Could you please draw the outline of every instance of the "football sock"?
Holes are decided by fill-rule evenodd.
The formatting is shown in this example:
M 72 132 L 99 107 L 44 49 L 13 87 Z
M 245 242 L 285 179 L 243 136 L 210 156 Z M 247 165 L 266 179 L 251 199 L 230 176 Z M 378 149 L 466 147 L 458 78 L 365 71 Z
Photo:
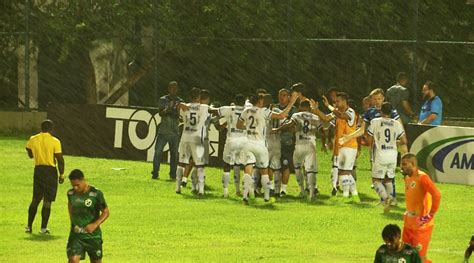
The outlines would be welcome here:
M 295 173 L 296 177 L 300 190 L 301 193 L 304 193 L 305 188 L 304 187 L 304 179 L 303 174 L 301 170 L 302 169 L 295 169 Z
M 308 185 L 310 197 L 313 197 L 315 192 L 316 182 L 316 180 L 315 173 L 309 172 L 307 174 L 308 181 Z
M 281 187 L 280 193 L 283 192 L 287 193 L 287 184 L 282 184 Z
M 387 195 L 389 195 L 393 197 L 394 197 L 393 192 L 394 194 L 394 186 L 392 182 L 388 182 L 386 183 L 385 184 L 385 188 Z
M 195 190 L 199 189 L 198 188 L 198 179 L 197 170 L 198 169 L 194 168 L 191 173 L 191 177 L 192 183 L 194 187 Z
M 281 184 L 282 175 L 280 170 L 276 170 L 278 171 L 274 171 L 274 182 L 275 192 L 278 193 L 280 192 Z
M 181 190 L 181 182 L 183 175 L 184 171 L 184 167 L 179 166 L 177 167 L 176 178 L 176 192 L 180 192 Z
M 340 175 L 339 178 L 339 184 L 342 188 L 343 192 L 343 197 L 349 197 L 350 185 L 351 182 L 350 179 L 349 175 Z
M 41 228 L 46 230 L 47 226 L 51 212 L 51 202 L 49 202 L 43 201 L 43 205 L 41 215 L 42 215 L 42 219 Z
M 187 177 L 182 177 L 181 181 L 185 183 L 187 183 Z
M 332 184 L 333 188 L 336 188 L 337 187 L 338 175 L 338 168 L 337 166 L 333 166 L 331 170 L 332 180 Z
M 198 168 L 197 168 L 198 186 L 198 190 L 199 194 L 204 194 L 205 176 L 204 171 L 204 167 L 200 167 Z
M 222 182 L 224 190 L 224 196 L 227 196 L 228 192 L 228 187 L 230 180 L 230 172 L 224 172 L 222 178 Z
M 268 174 L 264 175 L 261 175 L 261 181 L 264 192 L 264 198 L 265 200 L 269 200 L 270 187 L 270 183 L 269 176 Z
M 250 191 L 252 180 L 249 174 L 244 174 L 242 181 L 242 194 L 244 199 L 247 199 Z
M 393 190 L 392 195 L 395 199 L 396 195 L 396 191 L 395 182 L 395 178 L 392 178 Z
M 350 185 L 350 192 L 352 196 L 358 196 L 358 192 L 356 187 L 356 183 L 355 180 L 352 175 L 349 175 Z
M 374 188 L 375 190 L 381 199 L 384 200 L 388 197 L 387 194 L 386 188 L 384 186 L 380 181 L 375 181 L 373 182 Z
M 234 166 L 234 181 L 236 192 L 240 192 L 240 167 L 238 166 Z

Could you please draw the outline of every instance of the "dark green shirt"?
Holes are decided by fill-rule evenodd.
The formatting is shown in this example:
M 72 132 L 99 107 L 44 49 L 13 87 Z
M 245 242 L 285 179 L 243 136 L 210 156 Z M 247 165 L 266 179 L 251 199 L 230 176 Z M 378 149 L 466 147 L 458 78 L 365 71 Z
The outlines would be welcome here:
M 94 232 L 90 233 L 78 233 L 77 228 L 82 228 L 95 221 L 98 219 L 101 213 L 102 209 L 106 208 L 107 206 L 103 193 L 98 189 L 92 186 L 89 186 L 89 190 L 85 193 L 75 193 L 73 189 L 69 190 L 67 194 L 69 203 L 71 204 L 71 235 L 82 239 L 101 238 L 101 230 L 99 226 Z
M 380 246 L 376 253 L 374 263 L 422 263 L 421 259 L 416 249 L 405 243 L 403 247 L 399 252 L 394 251 L 390 251 L 385 243 L 384 245 Z

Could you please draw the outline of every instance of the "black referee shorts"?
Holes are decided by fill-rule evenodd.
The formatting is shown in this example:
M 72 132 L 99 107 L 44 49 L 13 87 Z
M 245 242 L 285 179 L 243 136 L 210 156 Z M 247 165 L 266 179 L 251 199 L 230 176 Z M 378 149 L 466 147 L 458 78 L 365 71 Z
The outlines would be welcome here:
M 295 149 L 295 145 L 286 145 L 282 144 L 281 147 L 281 163 L 282 169 L 288 169 L 292 170 L 293 168 L 293 154 Z
M 34 199 L 40 199 L 44 198 L 45 201 L 51 201 L 49 202 L 55 201 L 58 185 L 58 173 L 56 167 L 48 166 L 35 166 L 34 173 L 33 196 Z

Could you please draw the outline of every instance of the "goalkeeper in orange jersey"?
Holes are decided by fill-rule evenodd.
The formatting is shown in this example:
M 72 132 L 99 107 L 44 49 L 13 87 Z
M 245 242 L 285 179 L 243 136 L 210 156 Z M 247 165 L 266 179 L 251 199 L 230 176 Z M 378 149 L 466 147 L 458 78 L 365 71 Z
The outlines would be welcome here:
M 405 175 L 405 189 L 406 211 L 404 217 L 404 225 L 402 238 L 404 242 L 413 246 L 418 250 L 423 262 L 432 262 L 426 258 L 426 255 L 434 224 L 434 216 L 438 209 L 440 204 L 441 194 L 429 177 L 429 175 L 419 170 L 417 166 L 416 155 L 409 153 L 402 156 L 401 165 L 402 174 Z

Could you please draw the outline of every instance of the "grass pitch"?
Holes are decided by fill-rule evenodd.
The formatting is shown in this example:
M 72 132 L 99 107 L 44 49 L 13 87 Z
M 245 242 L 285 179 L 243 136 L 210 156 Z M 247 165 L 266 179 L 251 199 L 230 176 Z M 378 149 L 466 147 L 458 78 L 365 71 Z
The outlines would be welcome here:
M 308 202 L 297 197 L 298 191 L 294 176 L 290 177 L 289 196 L 268 204 L 260 198 L 254 199 L 248 207 L 242 205 L 241 199 L 233 194 L 228 199 L 222 198 L 221 169 L 206 168 L 207 195 L 203 198 L 196 198 L 187 187 L 180 196 L 174 193 L 175 183 L 162 179 L 155 182 L 150 179 L 151 163 L 66 156 L 66 176 L 74 168 L 82 169 L 90 183 L 103 191 L 111 213 L 110 217 L 102 226 L 104 241 L 104 262 L 111 262 L 299 262 L 373 262 L 375 252 L 382 242 L 381 231 L 386 224 L 393 223 L 403 226 L 402 217 L 404 210 L 403 181 L 400 174 L 396 175 L 399 206 L 384 216 L 382 206 L 376 206 L 379 198 L 370 187 L 370 175 L 368 157 L 365 150 L 358 163 L 358 188 L 362 202 L 358 204 L 346 204 L 335 198 L 330 197 L 330 155 L 322 153 L 318 155 L 320 168 L 318 182 L 321 193 L 316 201 Z M 1 156 L 0 181 L 0 262 L 55 262 L 66 261 L 66 245 L 70 226 L 67 209 L 66 193 L 70 186 L 68 181 L 59 186 L 57 200 L 53 204 L 49 227 L 52 235 L 44 236 L 37 234 L 40 227 L 40 206 L 33 228 L 34 234 L 30 235 L 24 233 L 27 217 L 27 211 L 32 195 L 33 164 L 24 150 L 26 139 L 2 137 L 0 141 Z M 435 262 L 460 262 L 474 228 L 474 187 L 445 184 L 437 184 L 442 194 L 441 206 L 435 218 L 435 228 L 427 256 Z M 161 178 L 167 178 L 168 166 L 162 165 Z M 111 168 L 124 168 L 124 170 L 115 170 Z M 233 193 L 233 183 L 229 191 Z

